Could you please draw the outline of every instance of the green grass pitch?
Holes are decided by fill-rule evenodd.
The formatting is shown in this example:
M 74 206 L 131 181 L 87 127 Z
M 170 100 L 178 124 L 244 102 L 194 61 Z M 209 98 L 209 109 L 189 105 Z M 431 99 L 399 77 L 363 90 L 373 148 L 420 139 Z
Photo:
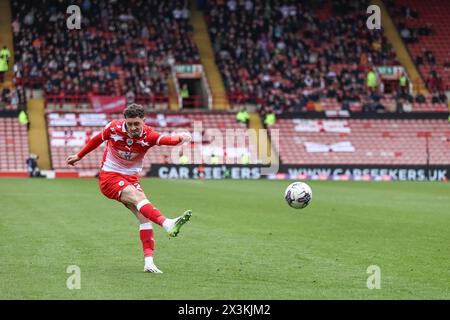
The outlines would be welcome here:
M 142 185 L 150 200 L 167 216 L 175 217 L 187 209 L 193 209 L 193 216 L 177 238 L 169 239 L 160 227 L 156 227 L 155 263 L 165 274 L 159 275 L 143 273 L 143 260 L 137 220 L 120 204 L 105 198 L 100 192 L 95 179 L 30 180 L 26 179 L 0 179 L 0 299 L 286 299 L 450 299 L 450 183 L 310 182 L 314 197 L 309 207 L 300 211 L 288 207 L 283 198 L 284 189 L 291 181 L 207 181 L 142 179 Z M 380 266 L 381 289 L 368 290 L 367 285 L 367 268 L 372 265 Z M 66 272 L 69 265 L 78 265 L 81 271 L 81 289 L 68 290 L 66 282 L 71 275 Z

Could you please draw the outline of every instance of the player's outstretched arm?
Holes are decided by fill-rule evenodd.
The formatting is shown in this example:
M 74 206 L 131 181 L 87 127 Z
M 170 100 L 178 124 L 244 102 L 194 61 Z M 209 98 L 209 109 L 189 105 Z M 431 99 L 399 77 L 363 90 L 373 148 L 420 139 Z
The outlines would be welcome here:
M 160 140 L 159 138 L 158 140 L 158 145 L 163 145 L 174 146 L 182 144 L 190 143 L 192 139 L 191 135 L 188 133 L 184 133 L 184 132 L 177 135 L 169 136 L 161 136 Z
M 76 162 L 77 162 L 82 159 L 76 154 L 74 155 L 70 155 L 67 159 L 66 161 L 68 165 L 74 166 Z
M 90 139 L 80 152 L 77 153 L 79 154 L 71 155 L 69 156 L 66 161 L 68 165 L 74 166 L 76 162 L 80 161 L 83 157 L 95 149 L 102 144 L 103 141 L 101 132 Z

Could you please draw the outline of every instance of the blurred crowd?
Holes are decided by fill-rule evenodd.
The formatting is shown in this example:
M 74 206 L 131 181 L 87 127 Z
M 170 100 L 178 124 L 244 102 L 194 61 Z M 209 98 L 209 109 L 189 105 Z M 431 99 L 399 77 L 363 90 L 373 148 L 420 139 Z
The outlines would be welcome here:
M 321 9 L 309 7 L 307 3 L 290 0 L 261 1 L 247 0 L 208 1 L 206 12 L 209 29 L 216 55 L 216 61 L 221 71 L 227 88 L 235 102 L 249 101 L 269 105 L 280 111 L 286 110 L 297 111 L 307 108 L 308 103 L 324 97 L 340 99 L 345 96 L 358 101 L 367 93 L 366 78 L 373 65 L 397 65 L 394 51 L 390 48 L 381 30 L 368 30 L 366 26 L 366 3 L 347 0 L 332 1 L 331 11 L 327 17 L 322 19 L 316 14 Z M 328 1 L 320 1 L 324 6 Z
M 369 30 L 366 26 L 368 1 L 336 0 L 299 1 L 293 0 L 201 0 L 217 63 L 222 76 L 231 102 L 235 104 L 256 103 L 266 113 L 270 109 L 278 113 L 288 111 L 314 110 L 314 103 L 327 99 L 338 101 L 346 110 L 350 103 L 377 103 L 384 97 L 374 67 L 399 65 L 395 53 L 380 30 Z M 188 0 L 132 0 L 128 1 L 74 0 L 71 4 L 80 6 L 82 14 L 80 29 L 69 30 L 66 25 L 68 4 L 57 0 L 12 0 L 15 55 L 14 73 L 18 88 L 25 83 L 43 88 L 46 94 L 83 95 L 90 94 L 125 95 L 130 103 L 138 97 L 167 97 L 170 66 L 176 63 L 198 63 L 200 59 L 193 37 Z M 424 78 L 432 96 L 432 101 L 438 103 L 445 101 L 444 86 L 438 72 L 432 69 Z M 398 27 L 405 42 L 418 42 L 420 37 L 433 34 L 432 25 L 413 27 L 403 24 Z M 399 91 L 394 90 L 394 100 L 421 101 L 422 97 L 413 97 L 408 94 L 406 75 L 402 75 Z M 431 50 L 423 47 L 423 54 L 414 58 L 417 65 L 436 65 L 436 58 Z M 393 6 L 395 15 L 415 19 L 419 14 L 408 7 Z M 445 69 L 450 69 L 450 60 L 444 62 Z M 4 93 L 5 99 L 13 95 Z
M 404 4 L 400 5 L 396 4 L 394 0 L 387 0 L 386 3 L 392 16 L 396 22 L 400 35 L 404 42 L 411 48 L 410 52 L 413 56 L 415 64 L 422 73 L 422 76 L 426 83 L 426 87 L 431 92 L 433 101 L 439 100 L 443 96 L 445 91 L 450 89 L 448 81 L 450 78 L 450 52 L 446 52 L 445 56 L 438 57 L 438 55 L 425 44 L 431 42 L 423 40 L 428 37 L 432 37 L 436 35 L 432 22 L 420 20 L 420 14 L 410 6 Z M 420 47 L 421 43 L 425 43 L 421 49 L 417 51 L 412 47 L 418 46 Z M 443 75 L 447 75 L 447 82 L 443 79 Z M 443 1 L 440 5 L 446 5 Z

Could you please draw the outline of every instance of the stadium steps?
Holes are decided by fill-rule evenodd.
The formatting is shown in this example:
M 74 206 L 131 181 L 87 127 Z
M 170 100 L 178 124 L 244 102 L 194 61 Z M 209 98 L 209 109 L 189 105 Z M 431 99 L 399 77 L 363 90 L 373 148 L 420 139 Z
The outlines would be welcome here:
M 266 133 L 260 137 L 258 130 L 264 129 L 264 127 L 260 116 L 258 112 L 254 112 L 250 114 L 249 126 L 249 130 L 250 129 L 256 130 L 257 134 L 257 141 L 258 159 L 261 159 L 263 162 L 263 164 L 267 164 L 267 160 L 266 160 L 269 155 L 267 151 L 270 150 L 270 155 L 272 164 L 276 163 L 279 164 L 279 160 L 278 153 L 272 145 L 271 140 L 268 134 L 268 131 L 263 131 Z M 266 152 L 261 152 L 260 147 L 261 143 L 267 147 Z M 260 138 L 265 139 L 262 141 L 260 141 Z
M 29 120 L 31 124 L 28 134 L 29 146 L 30 152 L 39 155 L 38 165 L 41 169 L 46 170 L 51 169 L 50 154 L 49 147 L 45 114 L 45 107 L 43 99 L 28 99 L 28 110 Z
M 430 24 L 433 31 L 430 35 L 419 35 L 417 43 L 406 44 L 413 57 L 424 55 L 424 49 L 426 48 L 433 52 L 436 62 L 435 66 L 431 66 L 426 59 L 424 64 L 417 66 L 423 78 L 426 79 L 429 77 L 431 70 L 435 70 L 441 77 L 444 88 L 450 87 L 450 70 L 444 67 L 444 61 L 449 57 L 450 45 L 448 32 L 450 31 L 450 20 L 446 17 L 450 17 L 450 7 L 446 1 L 438 0 L 430 0 L 426 1 L 420 0 L 400 0 L 395 2 L 397 7 L 404 5 L 408 6 L 418 13 L 418 18 L 411 19 L 404 17 L 396 17 L 395 21 L 397 25 L 404 24 L 407 26 L 416 28 Z
M 5 44 L 10 51 L 11 55 L 9 62 L 9 70 L 5 76 L 5 83 L 2 85 L 10 87 L 12 83 L 13 76 L 14 56 L 13 36 L 12 31 L 12 22 L 11 11 L 10 0 L 0 0 L 0 10 L 1 14 L 0 25 L 0 50 Z
M 391 44 L 396 53 L 397 57 L 399 61 L 405 68 L 410 78 L 414 85 L 414 91 L 416 94 L 420 92 L 426 96 L 429 94 L 426 88 L 425 84 L 416 67 L 405 45 L 400 36 L 398 31 L 385 6 L 382 0 L 372 0 L 372 4 L 379 5 L 381 12 L 381 23 L 386 37 Z
M 207 26 L 201 11 L 197 9 L 193 0 L 190 7 L 191 11 L 190 21 L 194 29 L 193 39 L 198 48 L 201 62 L 204 68 L 205 72 L 213 97 L 213 108 L 219 110 L 229 110 L 229 104 L 221 75 L 215 62 L 214 53 L 209 35 Z
M 172 75 L 170 74 L 168 78 L 169 96 L 169 109 L 172 110 L 179 110 L 180 108 L 178 101 L 178 96 L 173 79 Z

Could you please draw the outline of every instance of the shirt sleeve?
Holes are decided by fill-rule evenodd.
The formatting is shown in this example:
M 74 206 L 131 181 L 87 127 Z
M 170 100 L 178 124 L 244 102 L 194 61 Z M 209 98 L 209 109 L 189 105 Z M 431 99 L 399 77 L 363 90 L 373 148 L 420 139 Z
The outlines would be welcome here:
M 115 129 L 114 127 L 115 123 L 115 121 L 111 121 L 102 129 L 100 133 L 92 137 L 78 154 L 79 157 L 82 158 L 89 153 L 94 150 L 98 147 L 105 141 L 110 139 L 111 135 Z
M 165 136 L 160 133 L 155 131 L 150 131 L 147 135 L 147 139 L 149 142 L 151 146 L 158 145 L 160 138 Z
M 181 141 L 180 137 L 179 136 L 175 136 L 165 135 L 155 131 L 153 131 L 148 135 L 148 139 L 151 145 L 157 145 L 159 146 L 164 145 L 173 146 L 178 145 Z
M 78 158 L 82 158 L 89 153 L 94 150 L 98 147 L 103 143 L 102 134 L 103 133 L 99 133 L 89 140 L 88 142 L 78 154 Z
M 167 136 L 161 135 L 159 139 L 158 140 L 158 145 L 167 145 L 174 146 L 179 144 L 180 142 L 181 144 L 181 138 L 178 136 Z

